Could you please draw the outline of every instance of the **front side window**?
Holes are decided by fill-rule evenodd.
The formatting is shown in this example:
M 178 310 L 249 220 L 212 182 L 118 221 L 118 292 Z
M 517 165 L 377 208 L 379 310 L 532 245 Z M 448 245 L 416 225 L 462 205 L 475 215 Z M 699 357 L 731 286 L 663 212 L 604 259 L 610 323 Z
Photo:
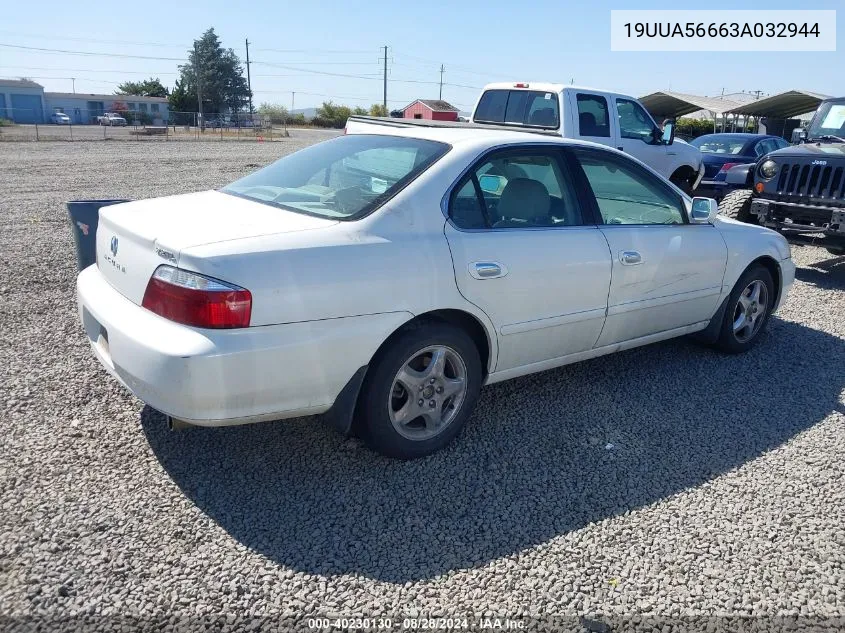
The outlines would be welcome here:
M 625 99 L 616 99 L 620 129 L 620 133 L 623 138 L 638 139 L 650 144 L 655 136 L 655 129 L 654 124 L 650 117 L 642 107 L 637 103 L 633 101 Z
M 224 192 L 305 214 L 341 220 L 354 220 L 368 214 L 383 204 L 448 151 L 449 146 L 443 143 L 413 138 L 357 134 L 343 136 L 305 148 L 288 156 L 223 188 Z
M 610 137 L 610 129 L 607 102 L 605 98 L 599 95 L 587 94 L 577 94 L 577 101 L 579 121 L 579 136 L 604 137 Z
M 556 154 L 527 149 L 519 152 L 510 151 L 496 153 L 481 160 L 456 188 L 450 201 L 450 217 L 457 228 L 505 228 L 509 229 L 578 226 L 583 224 L 582 214 L 575 195 L 569 171 Z
M 559 127 L 559 112 L 558 99 L 555 93 L 539 91 L 498 89 L 485 91 L 480 99 L 473 117 L 474 121 L 489 123 L 515 124 L 533 127 L 554 128 Z
M 653 175 L 639 168 L 625 158 L 609 154 L 577 149 L 574 150 L 594 195 L 604 224 L 609 225 L 642 225 L 685 224 L 685 214 L 682 201 L 666 187 Z

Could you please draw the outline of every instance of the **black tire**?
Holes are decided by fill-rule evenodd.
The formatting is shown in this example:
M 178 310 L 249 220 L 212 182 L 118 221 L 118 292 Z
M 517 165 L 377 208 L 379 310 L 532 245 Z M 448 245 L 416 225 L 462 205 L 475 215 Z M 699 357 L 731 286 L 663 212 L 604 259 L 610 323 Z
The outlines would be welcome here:
M 678 174 L 673 174 L 670 178 L 671 182 L 689 196 L 692 196 L 693 189 L 692 184 L 690 180 Z
M 754 265 L 744 272 L 734 287 L 729 297 L 718 340 L 715 345 L 721 351 L 734 354 L 748 351 L 756 344 L 766 327 L 776 300 L 774 284 L 770 273 L 763 265 Z M 748 340 L 741 340 L 734 331 L 734 324 L 741 312 L 740 295 L 755 281 L 760 281 L 765 285 L 767 293 L 765 311 L 761 322 Z
M 448 323 L 433 321 L 422 321 L 414 324 L 397 334 L 376 356 L 370 366 L 363 384 L 356 411 L 358 425 L 362 438 L 370 447 L 385 456 L 402 459 L 412 459 L 429 455 L 444 447 L 458 435 L 475 407 L 480 391 L 483 375 L 481 360 L 477 347 L 469 335 L 459 328 Z M 448 348 L 460 357 L 466 370 L 466 389 L 462 401 L 450 421 L 433 437 L 422 439 L 410 439 L 399 432 L 391 421 L 389 409 L 394 387 L 394 381 L 400 369 L 417 354 L 431 346 L 442 346 Z
M 730 192 L 726 195 L 719 204 L 719 213 L 728 217 L 745 223 L 754 224 L 758 223 L 756 217 L 751 214 L 752 190 L 741 189 Z

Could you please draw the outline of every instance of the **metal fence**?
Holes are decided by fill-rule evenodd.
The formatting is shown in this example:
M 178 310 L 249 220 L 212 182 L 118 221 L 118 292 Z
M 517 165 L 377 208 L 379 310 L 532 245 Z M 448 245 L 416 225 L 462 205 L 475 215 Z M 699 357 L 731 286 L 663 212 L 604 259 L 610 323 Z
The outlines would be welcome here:
M 109 140 L 142 141 L 188 141 L 192 140 L 249 141 L 276 141 L 288 136 L 286 127 L 271 125 L 269 118 L 247 113 L 213 114 L 200 115 L 195 112 L 154 112 L 142 110 L 117 110 L 110 112 L 74 108 L 69 112 L 55 112 L 45 113 L 38 110 L 26 109 L 0 108 L 0 141 L 86 141 Z

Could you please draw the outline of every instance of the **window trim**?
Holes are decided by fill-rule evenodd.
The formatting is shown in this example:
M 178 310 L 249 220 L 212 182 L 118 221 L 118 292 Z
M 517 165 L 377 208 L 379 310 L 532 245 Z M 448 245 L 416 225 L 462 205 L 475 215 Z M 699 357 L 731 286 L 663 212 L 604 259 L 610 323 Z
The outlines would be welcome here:
M 639 140 L 649 145 L 656 145 L 663 144 L 655 142 L 655 130 L 660 130 L 656 123 L 646 109 L 635 99 L 618 96 L 615 99 L 617 119 L 620 119 L 619 112 L 619 101 L 630 103 L 641 109 L 652 123 L 652 139 L 648 141 L 639 136 L 627 136 L 623 133 L 623 129 L 621 124 L 621 120 L 618 121 L 620 139 Z
M 558 143 L 531 143 L 527 144 L 503 144 L 486 149 L 472 160 L 447 189 L 441 201 L 441 211 L 449 224 L 456 230 L 461 232 L 544 231 L 548 230 L 597 229 L 599 224 L 594 209 L 588 205 L 579 180 L 580 165 L 573 165 L 566 151 L 568 147 Z M 490 223 L 489 214 L 478 181 L 476 172 L 478 167 L 492 155 L 524 154 L 530 152 L 549 156 L 558 162 L 558 167 L 563 175 L 568 170 L 572 178 L 571 189 L 581 214 L 582 224 L 578 225 L 560 226 L 493 227 Z M 476 196 L 480 196 L 480 202 L 487 227 L 473 229 L 460 227 L 452 220 L 451 209 L 453 199 L 471 178 L 475 180 Z
M 618 154 L 594 147 L 569 147 L 565 150 L 571 154 L 572 160 L 576 167 L 575 176 L 579 180 L 578 185 L 585 193 L 589 192 L 588 199 L 598 222 L 598 226 L 602 228 L 633 227 L 652 227 L 709 226 L 690 223 L 687 207 L 684 196 L 680 195 L 661 177 L 651 172 L 633 160 Z M 682 224 L 655 224 L 651 223 L 627 224 L 605 224 L 596 196 L 578 158 L 579 153 L 587 156 L 593 155 L 605 160 L 623 165 L 651 180 L 668 195 L 678 201 L 681 210 Z

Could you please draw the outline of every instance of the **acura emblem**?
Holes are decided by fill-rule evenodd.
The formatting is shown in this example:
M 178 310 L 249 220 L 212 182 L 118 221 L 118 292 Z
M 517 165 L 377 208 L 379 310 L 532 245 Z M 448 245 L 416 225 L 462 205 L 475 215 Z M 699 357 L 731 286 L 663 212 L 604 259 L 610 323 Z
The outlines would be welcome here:
M 115 256 L 116 256 L 118 249 L 118 239 L 115 235 L 111 239 L 110 245 L 110 249 L 114 257 Z

